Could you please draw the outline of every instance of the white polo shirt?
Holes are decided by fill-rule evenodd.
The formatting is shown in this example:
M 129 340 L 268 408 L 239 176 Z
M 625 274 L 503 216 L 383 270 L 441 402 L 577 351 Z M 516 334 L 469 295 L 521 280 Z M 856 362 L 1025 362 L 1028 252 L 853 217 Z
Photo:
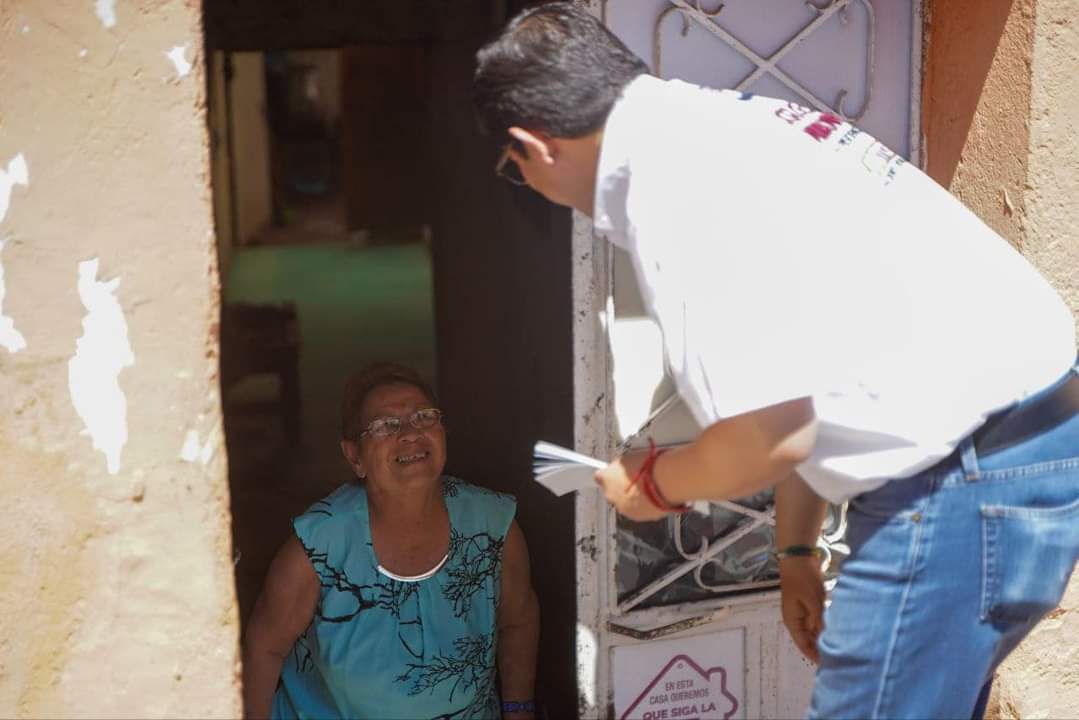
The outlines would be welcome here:
M 819 494 L 835 503 L 923 469 L 946 456 L 991 413 L 1050 385 L 1067 371 L 1076 358 L 1074 320 L 1060 297 L 1027 261 L 944 189 L 873 138 L 836 117 L 783 101 L 642 76 L 629 85 L 607 121 L 600 158 L 594 217 L 596 231 L 630 252 L 646 305 L 662 330 L 667 364 L 682 396 L 701 425 L 799 397 L 812 396 L 820 426 L 815 452 L 798 470 Z

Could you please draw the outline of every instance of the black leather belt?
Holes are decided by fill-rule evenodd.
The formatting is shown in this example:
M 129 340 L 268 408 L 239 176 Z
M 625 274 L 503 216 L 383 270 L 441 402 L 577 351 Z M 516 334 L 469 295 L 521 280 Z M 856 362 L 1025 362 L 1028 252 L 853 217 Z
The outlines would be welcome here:
M 1059 382 L 1058 386 L 1043 396 L 1030 403 L 1021 403 L 992 415 L 972 436 L 976 453 L 982 457 L 1006 449 L 1049 430 L 1079 413 L 1079 374 L 1070 370 L 1068 378 Z

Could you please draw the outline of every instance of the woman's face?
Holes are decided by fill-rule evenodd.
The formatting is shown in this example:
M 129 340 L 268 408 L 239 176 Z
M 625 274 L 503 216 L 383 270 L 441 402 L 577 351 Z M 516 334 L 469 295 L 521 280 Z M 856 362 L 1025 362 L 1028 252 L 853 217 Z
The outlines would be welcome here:
M 446 454 L 445 431 L 440 421 L 425 429 L 416 429 L 408 419 L 419 410 L 431 408 L 432 404 L 420 389 L 410 384 L 396 383 L 377 387 L 368 393 L 361 408 L 361 426 L 368 429 L 373 421 L 383 418 L 399 418 L 401 429 L 397 434 L 380 437 L 370 434 L 356 441 L 358 447 L 357 460 L 354 468 L 370 482 L 392 490 L 401 486 L 426 484 L 434 482 L 440 477 L 445 464 Z

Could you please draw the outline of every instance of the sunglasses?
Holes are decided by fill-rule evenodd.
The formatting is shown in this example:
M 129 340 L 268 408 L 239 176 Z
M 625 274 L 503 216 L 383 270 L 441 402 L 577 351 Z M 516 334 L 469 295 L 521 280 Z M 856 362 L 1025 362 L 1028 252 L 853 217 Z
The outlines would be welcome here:
M 524 186 L 528 184 L 523 175 L 519 167 L 512 157 L 511 152 L 515 146 L 520 149 L 519 144 L 514 141 L 510 141 L 504 148 L 495 167 L 495 174 L 499 177 L 517 186 Z

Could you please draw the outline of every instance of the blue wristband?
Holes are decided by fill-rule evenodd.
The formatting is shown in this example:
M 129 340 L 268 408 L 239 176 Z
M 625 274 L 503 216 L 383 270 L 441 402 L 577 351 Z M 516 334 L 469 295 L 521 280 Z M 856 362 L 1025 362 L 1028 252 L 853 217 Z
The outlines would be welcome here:
M 507 713 L 524 712 L 535 713 L 535 702 L 531 700 L 527 701 L 504 701 L 502 704 L 502 712 Z

